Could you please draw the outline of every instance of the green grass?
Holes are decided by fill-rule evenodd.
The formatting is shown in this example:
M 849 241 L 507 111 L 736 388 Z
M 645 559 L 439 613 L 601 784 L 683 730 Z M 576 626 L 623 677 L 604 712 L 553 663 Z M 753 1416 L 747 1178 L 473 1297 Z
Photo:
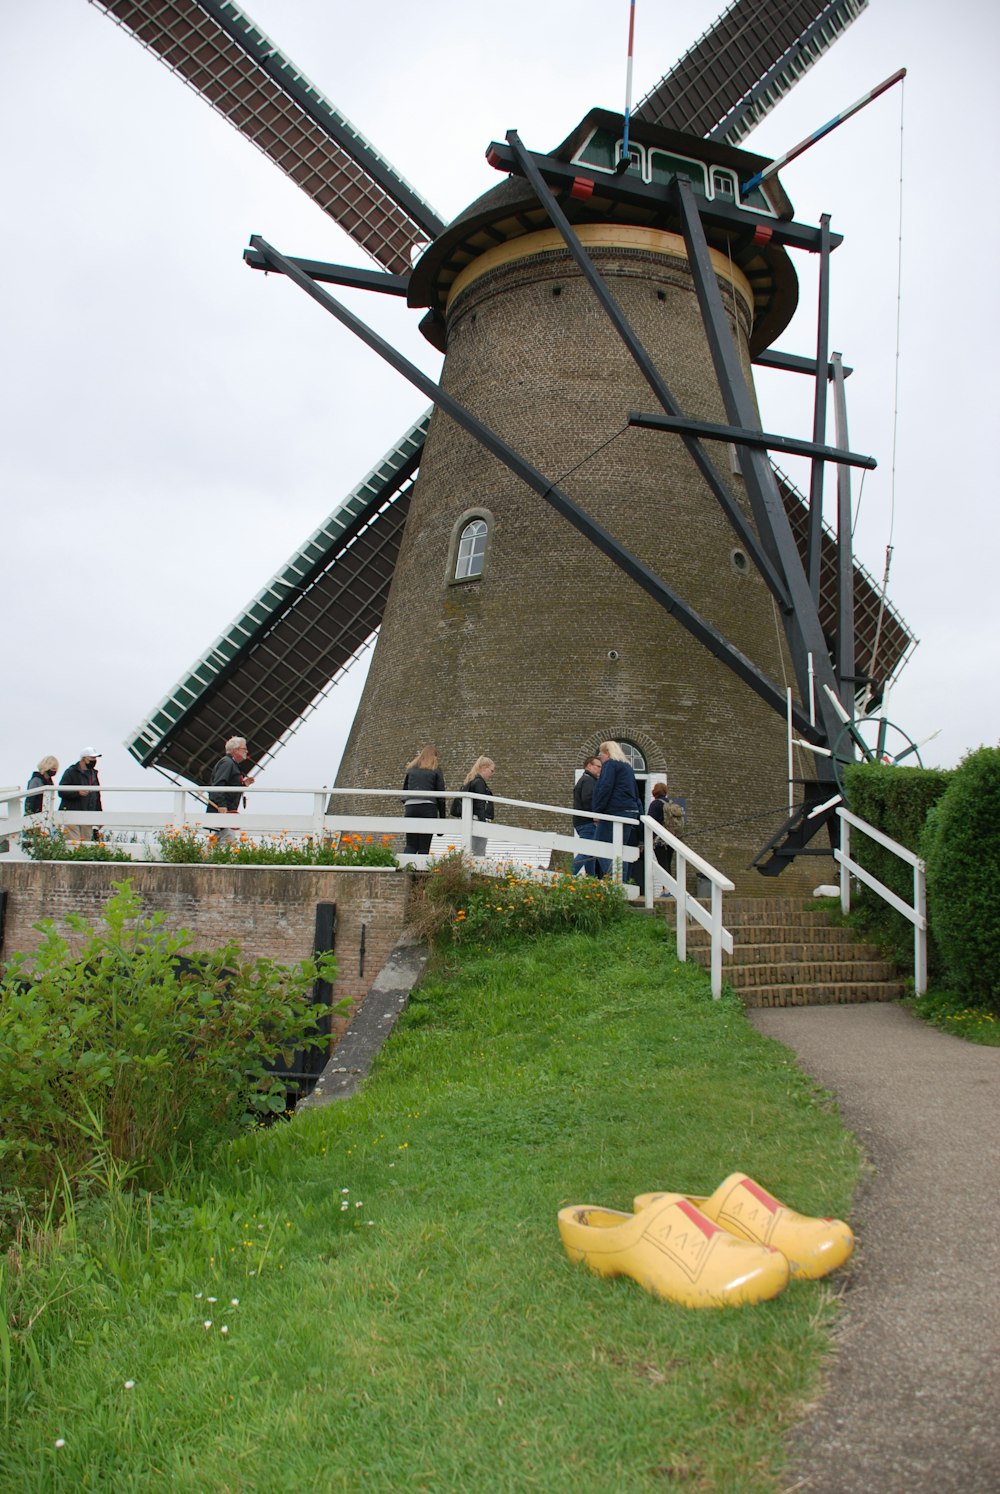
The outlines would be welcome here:
M 191 1175 L 172 1197 L 105 1195 L 82 1205 L 56 1245 L 49 1235 L 14 1252 L 6 1278 L 13 1332 L 0 1312 L 0 1393 L 7 1389 L 8 1430 L 0 1430 L 0 1487 L 28 1491 L 375 1491 L 490 1491 L 769 1491 L 779 1487 L 783 1432 L 812 1392 L 836 1312 L 835 1291 L 822 1283 L 794 1283 L 776 1300 L 753 1309 L 692 1312 L 655 1300 L 630 1281 L 604 1281 L 569 1263 L 559 1243 L 555 1212 L 568 1201 L 629 1207 L 632 1193 L 662 1187 L 701 1193 L 742 1168 L 804 1212 L 847 1215 L 858 1168 L 857 1149 L 821 1093 L 794 1068 L 786 1050 L 753 1032 L 733 997 L 713 1004 L 702 972 L 679 964 L 659 922 L 632 917 L 598 935 L 567 934 L 451 953 L 420 989 L 361 1095 L 229 1144 L 211 1175 Z
M 932 989 L 922 997 L 915 997 L 908 1002 L 911 1010 L 919 1017 L 944 1031 L 981 1045 L 1000 1046 L 1000 1018 L 994 1013 L 982 1007 L 969 1006 L 964 998 L 948 991 Z

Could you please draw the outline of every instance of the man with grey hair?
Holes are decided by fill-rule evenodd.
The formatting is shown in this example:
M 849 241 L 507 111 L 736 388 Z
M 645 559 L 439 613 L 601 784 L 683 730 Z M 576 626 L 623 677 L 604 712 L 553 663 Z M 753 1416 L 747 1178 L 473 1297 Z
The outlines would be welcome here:
M 254 782 L 254 778 L 242 770 L 248 756 L 246 741 L 243 737 L 233 736 L 225 744 L 225 754 L 216 765 L 211 780 L 212 789 L 219 788 L 240 790 Z M 237 814 L 243 800 L 242 792 L 213 792 L 209 800 L 208 808 L 211 812 Z M 219 841 L 229 839 L 235 832 L 226 828 L 216 831 Z

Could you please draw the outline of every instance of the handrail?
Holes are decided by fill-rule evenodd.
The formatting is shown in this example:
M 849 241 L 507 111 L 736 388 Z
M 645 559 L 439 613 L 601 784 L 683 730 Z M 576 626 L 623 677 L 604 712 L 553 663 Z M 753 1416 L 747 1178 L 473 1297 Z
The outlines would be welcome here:
M 557 831 L 541 831 L 519 825 L 474 820 L 473 806 L 477 800 L 515 809 L 539 810 L 568 820 L 573 808 L 463 791 L 421 791 L 420 798 L 439 800 L 459 799 L 462 803 L 461 817 L 405 816 L 398 814 L 328 813 L 333 798 L 388 798 L 398 802 L 406 796 L 400 788 L 303 787 L 289 788 L 256 784 L 243 787 L 220 785 L 97 785 L 104 803 L 107 795 L 169 795 L 173 803 L 168 813 L 140 807 L 134 810 L 62 810 L 54 807 L 57 794 L 67 796 L 67 789 L 87 793 L 87 785 L 55 785 L 0 790 L 0 840 L 18 837 L 23 830 L 42 826 L 58 828 L 84 825 L 107 829 L 126 828 L 156 832 L 171 828 L 225 830 L 320 837 L 341 833 L 446 835 L 471 855 L 473 835 L 508 833 L 524 844 L 576 854 L 591 852 L 594 843 Z M 209 794 L 238 793 L 250 800 L 257 795 L 305 795 L 313 800 L 310 814 L 267 813 L 242 810 L 237 820 L 225 813 L 207 811 L 204 800 Z M 615 865 L 614 878 L 620 881 L 622 864 L 637 860 L 640 850 L 623 844 L 623 826 L 638 823 L 627 817 L 595 813 L 592 818 L 612 824 L 612 838 L 605 848 Z M 29 794 L 43 797 L 43 811 L 31 816 L 23 814 L 23 799 Z M 426 864 L 426 857 L 402 854 L 401 861 L 420 866 Z
M 658 869 L 675 899 L 677 957 L 684 962 L 687 957 L 687 919 L 692 918 L 709 932 L 711 986 L 713 999 L 721 998 L 722 982 L 722 955 L 733 952 L 733 935 L 722 923 L 722 897 L 724 892 L 735 890 L 735 883 L 695 852 L 676 835 L 646 814 L 640 818 L 644 829 L 645 883 L 645 906 L 650 911 L 653 906 L 653 874 L 655 837 L 672 847 L 675 853 L 676 875 L 671 875 L 662 868 Z M 689 864 L 711 883 L 710 908 L 706 910 L 687 889 L 687 870 Z
M 926 892 L 926 863 L 917 855 L 841 805 L 836 811 L 841 821 L 840 847 L 834 849 L 834 857 L 840 867 L 840 895 L 842 912 L 846 915 L 850 910 L 850 879 L 852 875 L 875 892 L 914 926 L 914 985 L 917 996 L 925 994 L 928 986 Z M 850 857 L 850 831 L 852 826 L 913 867 L 913 904 L 907 903 Z

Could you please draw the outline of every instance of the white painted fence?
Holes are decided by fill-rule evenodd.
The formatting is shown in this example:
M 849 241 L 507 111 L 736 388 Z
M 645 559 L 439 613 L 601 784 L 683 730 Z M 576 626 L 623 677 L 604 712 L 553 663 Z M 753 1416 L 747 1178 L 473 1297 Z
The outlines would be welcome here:
M 733 954 L 733 934 L 722 925 L 722 893 L 734 890 L 735 884 L 671 832 L 647 815 L 640 818 L 644 831 L 645 882 L 645 907 L 652 909 L 654 897 L 654 875 L 661 880 L 675 899 L 676 943 L 678 959 L 685 961 L 687 957 L 687 920 L 693 919 L 709 932 L 711 988 L 714 999 L 720 999 L 722 987 L 722 954 Z M 710 883 L 710 904 L 707 909 L 687 889 L 688 866 Z M 657 839 L 672 847 L 675 853 L 675 873 L 671 875 L 655 861 L 654 846 Z
M 328 805 L 340 798 L 400 801 L 400 789 L 283 788 L 255 785 L 240 790 L 250 806 L 236 816 L 207 812 L 203 801 L 214 789 L 153 785 L 120 787 L 100 785 L 102 801 L 132 798 L 134 807 L 94 812 L 56 809 L 58 785 L 30 791 L 43 795 L 43 812 L 29 817 L 22 812 L 26 790 L 19 786 L 0 788 L 0 840 L 16 844 L 23 830 L 33 828 L 60 829 L 71 835 L 74 826 L 97 826 L 110 841 L 139 859 L 155 859 L 156 835 L 170 830 L 245 833 L 253 838 L 298 837 L 331 838 L 341 834 L 375 836 L 434 835 L 430 856 L 396 853 L 401 864 L 422 868 L 453 846 L 472 854 L 472 838 L 487 838 L 487 855 L 476 862 L 486 872 L 520 861 L 546 866 L 552 850 L 612 861 L 614 879 L 621 881 L 622 865 L 639 859 L 640 850 L 623 844 L 623 826 L 637 822 L 617 816 L 593 814 L 593 819 L 610 824 L 612 840 L 599 842 L 556 830 L 538 830 L 518 822 L 517 811 L 532 810 L 565 821 L 571 813 L 567 808 L 491 795 L 488 802 L 509 817 L 503 822 L 485 822 L 474 819 L 474 803 L 487 797 L 470 793 L 422 793 L 422 797 L 445 801 L 446 811 L 453 799 L 462 800 L 462 817 L 407 817 L 401 814 L 328 814 Z M 641 816 L 646 870 L 645 907 L 652 908 L 654 877 L 658 878 L 676 898 L 676 934 L 678 958 L 686 960 L 688 917 L 708 930 L 711 938 L 711 977 L 713 998 L 721 996 L 721 954 L 732 952 L 732 935 L 722 924 L 722 895 L 735 885 L 672 833 L 645 815 Z M 688 867 L 711 883 L 711 898 L 708 910 L 686 889 Z M 675 849 L 675 874 L 671 877 L 654 861 L 653 837 L 658 836 Z M 254 796 L 287 796 L 290 808 L 288 813 L 253 812 Z M 152 810 L 136 801 L 152 794 L 167 801 L 163 810 Z M 635 884 L 625 883 L 626 896 L 634 900 L 640 895 Z M 307 803 L 306 812 L 290 810 L 294 798 Z
M 925 994 L 928 985 L 927 964 L 926 865 L 920 857 L 841 806 L 837 811 L 841 824 L 841 846 L 833 852 L 840 867 L 840 886 L 841 908 L 846 915 L 850 910 L 850 880 L 852 875 L 874 891 L 914 926 L 914 984 L 917 995 Z M 908 904 L 851 858 L 851 826 L 913 866 L 913 903 Z

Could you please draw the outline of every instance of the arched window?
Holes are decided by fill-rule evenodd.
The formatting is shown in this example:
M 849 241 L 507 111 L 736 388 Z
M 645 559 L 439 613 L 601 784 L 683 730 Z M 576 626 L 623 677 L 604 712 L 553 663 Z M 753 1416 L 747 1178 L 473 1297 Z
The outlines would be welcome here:
M 474 518 L 462 528 L 457 551 L 455 570 L 455 580 L 463 580 L 478 577 L 483 572 L 488 530 L 488 525 L 483 518 Z
M 638 747 L 626 740 L 621 740 L 619 744 L 626 760 L 637 774 L 646 772 L 646 760 L 644 755 Z

